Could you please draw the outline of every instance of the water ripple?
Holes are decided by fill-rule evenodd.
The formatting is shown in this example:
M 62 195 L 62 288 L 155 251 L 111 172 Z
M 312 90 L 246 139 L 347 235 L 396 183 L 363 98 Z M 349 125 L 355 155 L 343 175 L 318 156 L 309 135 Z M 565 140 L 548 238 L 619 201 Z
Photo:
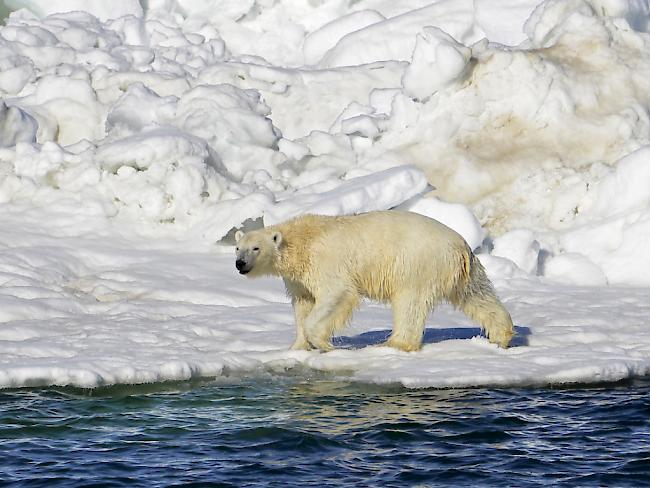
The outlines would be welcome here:
M 486 389 L 411 391 L 393 387 L 364 386 L 324 380 L 310 381 L 288 378 L 270 382 L 243 378 L 227 383 L 221 382 L 111 388 L 89 391 L 70 389 L 41 389 L 0 391 L 0 486 L 250 486 L 286 486 L 304 484 L 327 486 L 590 486 L 650 486 L 650 381 L 645 380 L 608 387 L 504 390 Z

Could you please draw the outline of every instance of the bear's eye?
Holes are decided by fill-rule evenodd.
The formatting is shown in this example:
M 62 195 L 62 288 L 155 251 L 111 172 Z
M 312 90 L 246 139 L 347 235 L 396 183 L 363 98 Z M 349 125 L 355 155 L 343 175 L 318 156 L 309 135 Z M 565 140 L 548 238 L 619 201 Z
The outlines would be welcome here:
M 236 251 L 239 251 L 239 247 L 236 247 Z
M 261 249 L 258 247 L 253 247 L 252 251 L 253 250 L 255 252 L 259 251 Z

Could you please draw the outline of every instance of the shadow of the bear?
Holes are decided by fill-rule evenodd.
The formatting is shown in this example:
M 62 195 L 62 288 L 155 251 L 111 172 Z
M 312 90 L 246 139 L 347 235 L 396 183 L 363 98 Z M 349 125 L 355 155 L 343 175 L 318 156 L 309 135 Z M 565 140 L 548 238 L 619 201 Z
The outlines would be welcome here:
M 360 349 L 369 346 L 375 346 L 384 343 L 390 335 L 391 330 L 382 330 L 366 332 L 355 336 L 342 336 L 333 338 L 332 342 L 335 348 L 354 349 Z M 486 337 L 479 327 L 457 327 L 455 328 L 446 328 L 442 329 L 426 328 L 423 338 L 423 345 L 456 339 L 470 339 L 477 336 Z M 515 334 L 509 347 L 528 346 L 528 339 L 531 334 L 530 328 L 521 326 L 515 326 Z

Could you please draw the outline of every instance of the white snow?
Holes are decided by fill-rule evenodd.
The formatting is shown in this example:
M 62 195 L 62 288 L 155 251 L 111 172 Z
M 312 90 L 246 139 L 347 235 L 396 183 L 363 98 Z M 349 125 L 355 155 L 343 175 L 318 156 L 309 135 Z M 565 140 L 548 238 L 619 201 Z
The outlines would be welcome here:
M 410 60 L 416 44 L 416 36 L 424 27 L 432 26 L 442 30 L 457 41 L 471 43 L 483 38 L 483 33 L 474 23 L 473 0 L 443 0 L 438 2 L 397 15 L 350 33 L 342 37 L 337 44 L 326 53 L 319 64 L 325 67 L 349 66 L 389 60 Z
M 421 33 L 417 35 L 411 61 L 404 73 L 402 80 L 402 85 L 406 94 L 418 100 L 426 100 L 434 93 L 460 79 L 466 69 L 471 57 L 471 50 L 458 42 L 445 32 L 435 27 L 425 27 Z
M 479 222 L 471 211 L 463 204 L 444 202 L 435 197 L 429 196 L 427 197 L 417 197 L 407 201 L 402 204 L 397 208 L 401 210 L 406 210 L 432 218 L 442 223 L 451 228 L 461 235 L 473 250 L 477 249 L 482 243 L 485 237 L 486 233 Z
M 62 12 L 68 12 L 83 11 L 88 12 L 103 21 L 117 18 L 128 15 L 142 16 L 143 12 L 139 0 L 115 0 L 111 2 L 107 2 L 104 0 L 4 0 L 4 4 L 13 9 L 26 8 L 35 15 L 41 17 Z
M 84 386 L 161 381 L 244 372 L 316 369 L 360 381 L 422 387 L 543 384 L 608 381 L 647 374 L 650 363 L 650 191 L 650 4 L 645 0 L 466 0 L 252 1 L 216 0 L 84 1 L 6 0 L 12 12 L 0 29 L 0 387 L 60 384 Z M 292 312 L 279 280 L 248 281 L 235 273 L 230 244 L 234 228 L 271 224 L 302 213 L 343 214 L 391 208 L 405 209 L 433 217 L 459 232 L 479 254 L 519 328 L 514 347 L 504 351 L 490 345 L 464 317 L 443 306 L 429 321 L 423 351 L 407 354 L 378 346 L 391 327 L 388 309 L 367 303 L 337 343 L 342 349 L 325 354 L 286 351 L 293 338 Z
M 140 383 L 258 372 L 302 374 L 301 369 L 313 369 L 355 381 L 379 383 L 399 383 L 409 387 L 438 387 L 494 385 L 536 385 L 575 382 L 613 381 L 650 372 L 650 329 L 646 326 L 650 307 L 646 289 L 626 287 L 585 287 L 551 284 L 529 276 L 495 280 L 495 284 L 513 316 L 518 334 L 513 347 L 505 351 L 489 343 L 465 317 L 443 306 L 428 321 L 424 348 L 418 353 L 405 353 L 379 346 L 389 333 L 391 316 L 387 308 L 366 303 L 354 318 L 352 326 L 335 340 L 340 349 L 328 353 L 287 351 L 294 334 L 292 310 L 279 279 L 248 280 L 235 273 L 231 248 L 171 239 L 141 240 L 125 239 L 109 224 L 89 236 L 68 235 L 73 226 L 83 229 L 88 220 L 71 214 L 61 215 L 26 209 L 19 222 L 4 215 L 0 218 L 3 233 L 0 266 L 0 320 L 0 385 L 4 387 L 63 384 L 91 387 L 119 383 Z M 494 267 L 486 260 L 490 273 Z
M 342 37 L 348 34 L 359 30 L 370 25 L 386 20 L 386 18 L 378 12 L 374 10 L 361 10 L 347 14 L 332 21 L 306 36 L 303 45 L 304 59 L 306 64 L 311 65 L 317 64 L 322 58 L 326 52 L 333 48 Z

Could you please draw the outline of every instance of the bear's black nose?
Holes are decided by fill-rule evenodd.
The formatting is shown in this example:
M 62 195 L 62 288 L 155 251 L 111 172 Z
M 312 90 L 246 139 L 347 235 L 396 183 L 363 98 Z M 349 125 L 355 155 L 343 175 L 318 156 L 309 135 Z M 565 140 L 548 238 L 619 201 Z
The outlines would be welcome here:
M 245 261 L 240 259 L 237 259 L 235 265 L 237 270 L 241 271 L 245 266 Z

